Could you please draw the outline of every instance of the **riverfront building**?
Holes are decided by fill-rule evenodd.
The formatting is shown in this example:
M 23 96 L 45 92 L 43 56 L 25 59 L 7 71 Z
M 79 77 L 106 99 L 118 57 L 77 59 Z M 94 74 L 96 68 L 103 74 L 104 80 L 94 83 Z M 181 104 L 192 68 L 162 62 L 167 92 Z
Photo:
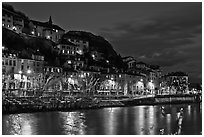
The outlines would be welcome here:
M 122 73 L 104 73 L 102 74 L 101 75 L 100 86 L 97 92 L 100 94 L 111 95 L 136 95 L 143 94 L 144 92 L 144 77 L 141 75 L 130 74 Z
M 176 94 L 187 93 L 189 84 L 189 79 L 187 74 L 183 72 L 171 72 L 173 73 L 169 73 L 163 76 L 162 75 L 162 80 L 160 84 L 161 88 L 161 92 L 163 92 L 167 94 Z
M 19 54 L 15 54 L 6 52 L 3 51 L 2 60 L 2 73 L 3 89 L 16 89 L 23 88 L 21 89 L 35 88 L 39 87 L 35 84 L 43 82 L 42 81 L 42 75 L 44 63 L 44 58 L 42 55 L 38 55 L 32 54 L 31 58 L 21 58 Z
M 160 84 L 161 72 L 162 72 L 160 67 L 156 65 L 153 65 L 147 64 L 143 62 L 137 62 L 136 59 L 130 56 L 126 57 L 123 57 L 123 61 L 127 64 L 128 67 L 127 72 L 134 74 L 141 75 L 144 77 L 144 84 L 146 88 L 146 90 L 147 90 L 153 94 L 154 94 L 155 90 L 159 90 L 160 89 L 160 85 L 158 84 Z

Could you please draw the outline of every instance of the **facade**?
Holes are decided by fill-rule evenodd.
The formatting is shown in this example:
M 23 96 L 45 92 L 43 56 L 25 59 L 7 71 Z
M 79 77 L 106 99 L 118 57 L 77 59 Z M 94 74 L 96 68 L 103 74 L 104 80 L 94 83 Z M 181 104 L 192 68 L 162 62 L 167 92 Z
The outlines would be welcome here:
M 101 79 L 100 86 L 97 92 L 99 93 L 97 94 L 112 95 L 137 95 L 144 94 L 145 90 L 144 83 L 144 77 L 140 75 L 129 74 L 123 73 L 103 73 L 105 74 L 101 74 Z
M 31 20 L 30 25 L 33 28 L 31 34 L 38 37 L 41 37 L 52 40 L 53 42 L 58 43 L 59 41 L 62 37 L 62 36 L 65 32 L 66 31 L 57 25 L 53 24 L 51 17 L 50 17 L 48 22 L 41 22 L 39 21 Z
M 2 26 L 6 28 L 14 31 L 18 33 L 22 33 L 22 29 L 24 28 L 24 23 L 25 17 L 19 12 L 14 11 L 14 10 L 11 6 L 5 5 L 3 3 L 2 8 Z
M 128 67 L 127 72 L 130 73 L 137 75 L 142 75 L 144 77 L 144 81 L 143 82 L 145 86 L 145 89 L 146 91 L 152 93 L 150 94 L 154 94 L 156 90 L 160 89 L 160 86 L 161 70 L 159 66 L 150 65 L 143 62 L 137 62 L 133 57 L 129 56 L 128 57 L 124 57 L 123 60 L 126 64 L 127 62 Z
M 187 93 L 188 91 L 188 85 L 189 87 L 188 79 L 188 75 L 182 72 L 171 72 L 173 73 L 168 73 L 168 74 L 163 76 L 162 78 L 161 87 L 161 91 L 162 93 L 171 94 L 176 94 Z
M 79 47 L 77 53 L 81 55 L 83 55 L 86 51 L 87 53 L 87 51 L 89 48 L 89 42 L 88 41 L 81 38 L 71 37 L 66 37 L 65 39 L 74 44 L 78 46 Z
M 79 69 L 84 68 L 85 66 L 85 60 L 83 56 L 84 55 L 79 54 L 79 49 L 80 51 L 79 45 L 76 45 L 68 41 L 69 40 L 62 39 L 58 45 L 57 44 L 58 51 L 59 49 L 58 53 L 60 54 L 67 60 L 65 64 L 64 63 L 64 67 L 68 68 Z
M 63 55 L 70 56 L 76 56 L 76 54 L 77 54 L 79 50 L 79 46 L 72 43 L 68 41 L 63 39 L 63 40 L 60 41 L 60 42 L 57 46 L 59 50 L 59 53 Z
M 2 73 L 3 89 L 20 89 L 18 88 L 25 89 L 32 88 L 37 87 L 35 88 L 39 87 L 42 79 L 42 74 L 44 63 L 44 57 L 39 55 L 32 55 L 32 57 L 31 59 L 27 59 L 19 58 L 17 54 L 13 54 L 3 53 L 2 60 Z
M 63 71 L 61 67 L 51 66 L 46 66 L 48 65 L 44 66 L 43 71 L 45 73 L 62 73 Z
M 123 57 L 123 62 L 127 63 L 128 67 L 128 69 L 131 69 L 136 67 L 136 61 L 133 57 L 129 56 L 125 57 Z

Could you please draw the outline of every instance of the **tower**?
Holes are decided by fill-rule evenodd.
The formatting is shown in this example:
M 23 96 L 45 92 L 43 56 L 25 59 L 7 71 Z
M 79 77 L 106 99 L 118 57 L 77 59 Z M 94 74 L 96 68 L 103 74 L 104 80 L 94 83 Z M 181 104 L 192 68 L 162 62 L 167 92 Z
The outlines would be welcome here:
M 51 25 L 52 25 L 52 19 L 50 15 L 48 23 Z

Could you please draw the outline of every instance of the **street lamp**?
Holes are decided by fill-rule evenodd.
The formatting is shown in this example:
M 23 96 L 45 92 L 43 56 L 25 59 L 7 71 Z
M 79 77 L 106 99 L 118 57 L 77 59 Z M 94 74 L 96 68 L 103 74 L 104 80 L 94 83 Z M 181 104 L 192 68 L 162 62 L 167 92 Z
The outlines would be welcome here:
M 30 74 L 31 74 L 31 70 L 27 70 L 27 73 Z

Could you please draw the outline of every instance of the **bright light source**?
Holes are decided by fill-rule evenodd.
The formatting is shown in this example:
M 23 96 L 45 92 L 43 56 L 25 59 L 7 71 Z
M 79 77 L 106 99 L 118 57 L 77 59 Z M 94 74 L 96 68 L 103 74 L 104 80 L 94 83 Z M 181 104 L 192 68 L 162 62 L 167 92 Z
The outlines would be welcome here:
M 22 74 L 22 71 L 19 71 L 19 74 Z
M 109 60 L 106 60 L 107 63 L 109 63 Z
M 82 50 L 78 50 L 77 53 L 81 55 L 82 54 Z M 93 56 L 92 55 L 92 57 L 93 57 Z
M 2 50 L 6 49 L 4 48 L 6 47 L 2 46 Z
M 12 29 L 15 30 L 16 30 L 16 27 L 14 25 Z
M 68 64 L 71 64 L 71 61 L 69 59 Z
M 95 59 L 95 55 L 93 53 L 92 55 L 93 59 Z
M 143 81 L 143 79 L 140 79 L 140 81 Z
M 30 33 L 34 35 L 34 31 L 33 31 Z
M 30 74 L 31 72 L 31 70 L 27 70 L 27 73 Z
M 47 39 L 50 39 L 50 36 L 48 34 Z

